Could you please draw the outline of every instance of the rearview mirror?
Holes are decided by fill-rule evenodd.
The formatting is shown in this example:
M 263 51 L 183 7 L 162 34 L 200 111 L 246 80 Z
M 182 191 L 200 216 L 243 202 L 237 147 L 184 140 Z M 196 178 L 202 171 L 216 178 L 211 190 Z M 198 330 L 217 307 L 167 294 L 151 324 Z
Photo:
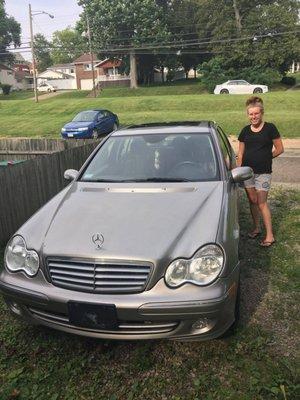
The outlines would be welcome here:
M 233 181 L 236 183 L 242 182 L 253 177 L 253 172 L 252 168 L 248 167 L 238 167 L 231 170 L 231 172 Z
M 78 175 L 78 171 L 74 169 L 69 169 L 64 172 L 64 178 L 67 180 L 74 180 L 76 179 Z

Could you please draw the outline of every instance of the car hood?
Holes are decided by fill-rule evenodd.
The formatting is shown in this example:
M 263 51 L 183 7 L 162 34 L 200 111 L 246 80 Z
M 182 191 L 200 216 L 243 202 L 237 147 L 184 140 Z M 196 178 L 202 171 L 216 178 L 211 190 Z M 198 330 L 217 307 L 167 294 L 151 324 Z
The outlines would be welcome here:
M 66 256 L 70 257 L 133 260 L 143 260 L 155 263 L 162 260 L 169 261 L 177 257 L 191 257 L 197 249 L 206 243 L 214 242 L 217 236 L 223 193 L 223 182 L 190 183 L 161 185 L 157 184 L 119 184 L 92 184 L 75 182 L 58 195 L 31 218 L 18 232 L 23 235 L 29 248 L 39 251 L 45 256 Z M 98 233 L 104 236 L 104 242 L 100 250 L 93 242 L 92 237 Z
M 65 130 L 66 129 L 76 129 L 85 127 L 90 128 L 94 126 L 94 122 L 71 122 L 64 125 Z

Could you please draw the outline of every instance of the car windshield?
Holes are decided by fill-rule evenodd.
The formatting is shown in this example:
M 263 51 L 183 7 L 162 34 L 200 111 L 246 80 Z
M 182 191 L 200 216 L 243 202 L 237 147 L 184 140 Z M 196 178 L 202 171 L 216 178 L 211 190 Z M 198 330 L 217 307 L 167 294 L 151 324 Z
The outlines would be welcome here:
M 104 143 L 86 168 L 81 177 L 80 181 L 99 182 L 173 182 L 196 181 L 212 181 L 219 180 L 219 170 L 211 138 L 209 134 L 190 133 L 192 134 L 153 134 L 118 136 L 112 136 Z
M 99 112 L 97 111 L 83 111 L 76 115 L 72 121 L 77 122 L 92 122 L 96 116 Z

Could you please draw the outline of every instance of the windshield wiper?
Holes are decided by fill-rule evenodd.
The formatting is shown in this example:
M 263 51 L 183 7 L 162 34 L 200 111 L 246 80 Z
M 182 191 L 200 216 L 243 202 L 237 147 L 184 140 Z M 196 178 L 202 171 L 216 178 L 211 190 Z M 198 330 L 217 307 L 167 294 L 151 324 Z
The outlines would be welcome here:
M 178 178 L 160 177 L 150 177 L 145 179 L 141 179 L 133 180 L 136 182 L 192 182 L 188 179 L 184 178 Z
M 170 178 L 164 177 L 166 178 L 153 177 L 149 177 L 151 178 L 139 179 L 125 179 L 121 180 L 107 179 L 82 179 L 81 182 L 91 182 L 102 183 L 100 182 L 107 183 L 132 183 L 153 182 L 192 182 L 192 181 L 185 178 Z

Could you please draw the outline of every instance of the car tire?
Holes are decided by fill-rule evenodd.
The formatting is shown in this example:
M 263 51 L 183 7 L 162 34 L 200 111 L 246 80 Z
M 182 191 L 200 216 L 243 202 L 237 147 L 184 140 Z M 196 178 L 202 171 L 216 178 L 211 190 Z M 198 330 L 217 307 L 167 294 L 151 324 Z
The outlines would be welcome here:
M 258 93 L 263 93 L 263 90 L 260 88 L 256 88 L 253 90 L 253 94 Z
M 92 133 L 92 139 L 98 139 L 98 137 L 99 135 L 97 130 L 95 128 Z
M 220 94 L 229 94 L 229 93 L 228 89 L 222 89 L 220 92 Z
M 49 87 L 47 90 L 48 93 L 51 93 L 51 89 Z

